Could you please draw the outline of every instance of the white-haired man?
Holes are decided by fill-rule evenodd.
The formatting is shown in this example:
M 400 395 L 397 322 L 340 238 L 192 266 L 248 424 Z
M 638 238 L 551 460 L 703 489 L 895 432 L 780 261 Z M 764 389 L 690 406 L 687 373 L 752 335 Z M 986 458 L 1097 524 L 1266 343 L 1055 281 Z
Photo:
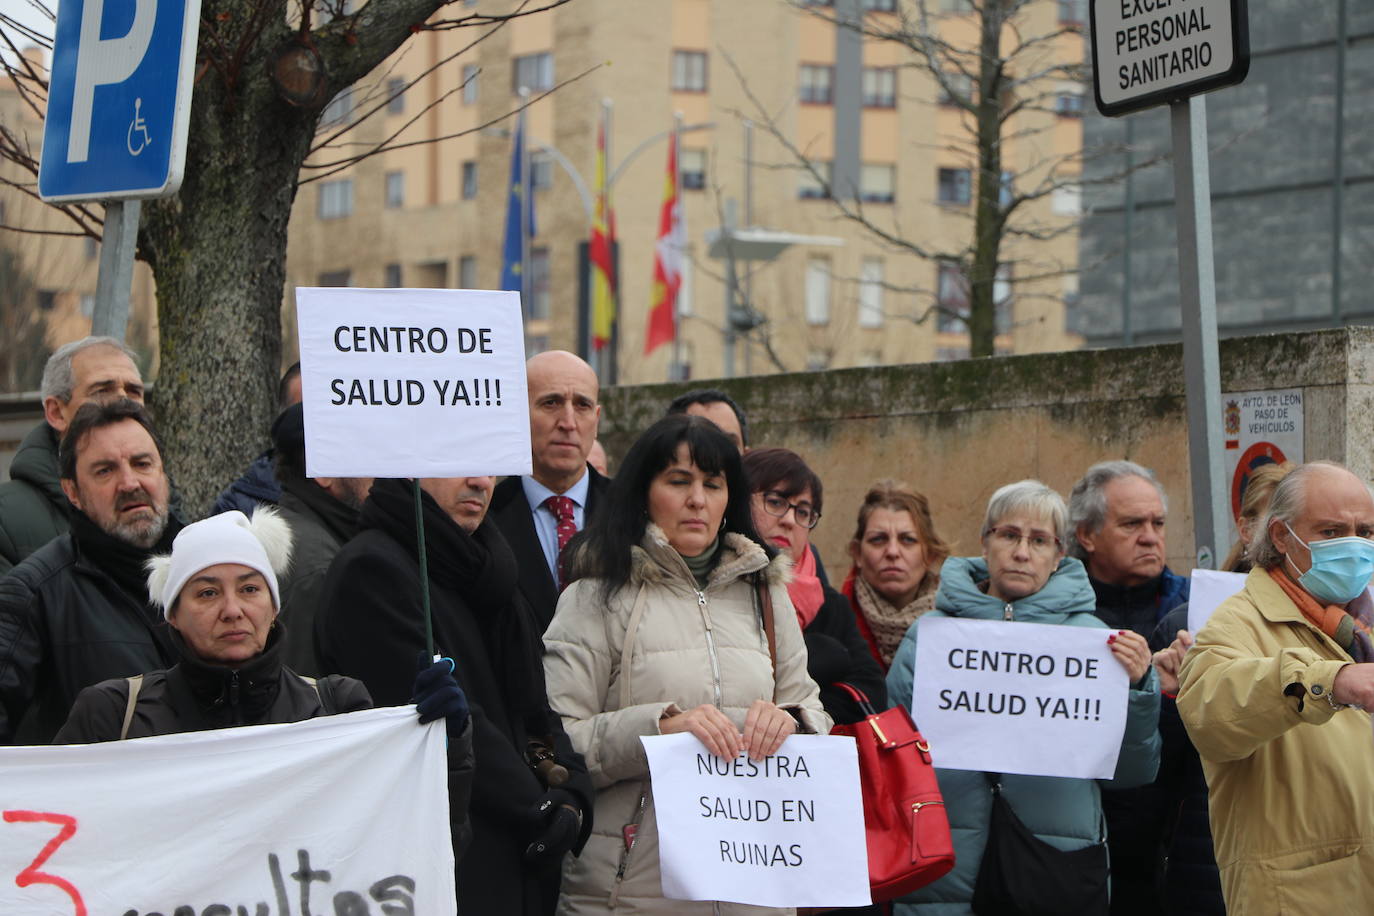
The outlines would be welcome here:
M 1374 905 L 1374 746 L 1368 709 L 1374 709 L 1374 648 L 1369 637 L 1374 611 L 1367 589 L 1374 569 L 1374 499 L 1367 484 L 1341 465 L 1315 461 L 1295 469 L 1279 483 L 1252 549 L 1255 565 L 1240 592 L 1222 603 L 1199 633 L 1182 666 L 1178 709 L 1203 762 L 1209 788 L 1210 820 L 1228 912 L 1369 912 Z

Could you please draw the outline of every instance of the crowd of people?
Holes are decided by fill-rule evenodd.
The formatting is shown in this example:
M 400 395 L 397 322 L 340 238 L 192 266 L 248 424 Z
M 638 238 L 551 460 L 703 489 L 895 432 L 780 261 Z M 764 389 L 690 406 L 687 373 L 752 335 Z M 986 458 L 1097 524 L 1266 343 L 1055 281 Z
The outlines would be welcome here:
M 1374 567 L 1374 500 L 1366 483 L 1334 462 L 1265 466 L 1251 475 L 1226 568 L 1248 576 L 1196 635 L 1187 629 L 1189 582 L 1165 565 L 1166 492 L 1151 470 L 1124 459 L 1093 464 L 1065 497 L 1038 480 L 1007 481 L 991 493 L 972 555 L 956 557 L 918 489 L 886 479 L 831 517 L 854 518 L 846 575 L 837 590 L 811 537 L 825 508 L 823 480 L 796 451 L 752 442 L 746 413 L 721 390 L 694 390 L 667 404 L 608 476 L 596 437 L 601 408 L 596 373 L 571 352 L 543 352 L 528 361 L 531 475 L 410 480 L 307 477 L 299 367 L 284 376 L 269 449 L 225 490 L 210 516 L 186 519 L 130 351 L 112 338 L 84 338 L 57 349 L 43 374 L 43 420 L 24 440 L 0 489 L 0 744 L 85 743 L 305 719 L 381 705 L 416 704 L 419 722 L 443 720 L 448 736 L 450 819 L 463 914 L 768 912 L 756 906 L 663 899 L 653 789 L 641 736 L 688 732 L 719 757 L 768 757 L 792 734 L 819 734 L 864 719 L 862 704 L 911 707 L 921 616 L 1048 624 L 1097 630 L 1129 682 L 1124 732 L 1113 778 L 1097 780 L 944 769 L 931 749 L 957 853 L 953 872 L 873 912 L 1191 914 L 1357 911 L 1374 902 L 1374 741 L 1366 708 L 1374 708 L 1374 608 L 1367 590 Z M 990 832 L 1011 822 L 1037 847 L 1016 875 L 991 878 Z M 428 652 L 422 604 L 429 601 L 436 657 Z

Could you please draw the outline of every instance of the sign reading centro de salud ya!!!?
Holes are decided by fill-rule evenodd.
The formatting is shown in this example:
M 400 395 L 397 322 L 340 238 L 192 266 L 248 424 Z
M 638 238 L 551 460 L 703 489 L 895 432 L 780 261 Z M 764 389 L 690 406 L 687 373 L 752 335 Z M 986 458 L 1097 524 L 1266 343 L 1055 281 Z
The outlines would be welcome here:
M 161 197 L 175 193 L 180 186 L 184 165 L 201 0 L 63 0 L 58 7 L 49 93 L 39 174 L 39 194 L 47 202 Z

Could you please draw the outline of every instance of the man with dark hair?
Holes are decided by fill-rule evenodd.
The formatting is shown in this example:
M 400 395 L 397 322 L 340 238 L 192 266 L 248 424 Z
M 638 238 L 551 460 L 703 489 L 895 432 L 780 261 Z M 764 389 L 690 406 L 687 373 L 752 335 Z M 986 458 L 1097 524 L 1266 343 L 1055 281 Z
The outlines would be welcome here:
M 72 509 L 59 483 L 58 460 L 59 440 L 79 408 L 89 401 L 105 401 L 123 397 L 142 404 L 145 388 L 131 350 L 115 338 L 91 336 L 59 346 L 46 363 L 41 384 L 41 396 L 45 419 L 25 436 L 10 466 L 10 481 L 0 485 L 0 576 L 36 550 L 69 529 Z
M 669 404 L 666 414 L 690 414 L 703 416 L 721 428 L 743 454 L 749 449 L 747 416 L 741 407 L 726 393 L 718 389 L 696 389 L 678 396 Z
M 491 515 L 515 555 L 520 571 L 520 588 L 538 620 L 541 633 L 555 613 L 561 584 L 560 554 L 570 538 L 585 525 L 610 482 L 587 463 L 595 441 L 600 414 L 598 378 L 588 363 L 568 351 L 545 351 L 526 362 L 533 466 L 532 475 L 508 477 L 496 486 L 491 501 Z
M 281 613 L 288 632 L 284 658 L 289 667 L 301 674 L 312 676 L 323 674 L 318 658 L 315 631 L 320 595 L 331 561 L 357 530 L 358 514 L 373 483 L 373 478 L 307 477 L 302 405 L 297 403 L 285 408 L 271 427 L 276 476 L 282 491 L 278 514 L 289 523 L 296 541 L 289 573 L 281 580 Z
M 149 604 L 144 563 L 154 553 L 168 551 L 181 524 L 169 510 L 169 482 L 163 466 L 161 445 L 149 418 L 138 403 L 123 399 L 108 403 L 91 402 L 75 411 L 62 442 L 59 463 L 62 489 L 73 507 L 70 530 L 33 553 L 0 581 L 0 743 L 49 743 L 65 720 L 78 693 L 91 684 L 170 666 L 177 658 L 158 611 Z
M 250 516 L 259 503 L 276 505 L 280 502 L 282 490 L 275 474 L 273 449 L 269 447 L 252 462 L 242 476 L 227 486 L 218 496 L 213 508 L 213 514 L 236 509 Z M 300 364 L 296 362 L 285 371 L 278 385 L 278 413 L 293 405 L 302 402 Z

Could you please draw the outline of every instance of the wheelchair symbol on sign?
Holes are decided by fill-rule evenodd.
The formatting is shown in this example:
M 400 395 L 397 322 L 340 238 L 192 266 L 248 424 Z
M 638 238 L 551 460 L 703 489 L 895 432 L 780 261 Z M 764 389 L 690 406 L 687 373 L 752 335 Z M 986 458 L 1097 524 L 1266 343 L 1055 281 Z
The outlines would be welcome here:
M 147 128 L 145 119 L 140 115 L 141 103 L 141 98 L 136 98 L 134 117 L 128 129 L 127 146 L 129 153 L 133 156 L 137 156 L 151 144 L 151 138 Z M 135 146 L 135 140 L 140 134 L 141 138 Z

